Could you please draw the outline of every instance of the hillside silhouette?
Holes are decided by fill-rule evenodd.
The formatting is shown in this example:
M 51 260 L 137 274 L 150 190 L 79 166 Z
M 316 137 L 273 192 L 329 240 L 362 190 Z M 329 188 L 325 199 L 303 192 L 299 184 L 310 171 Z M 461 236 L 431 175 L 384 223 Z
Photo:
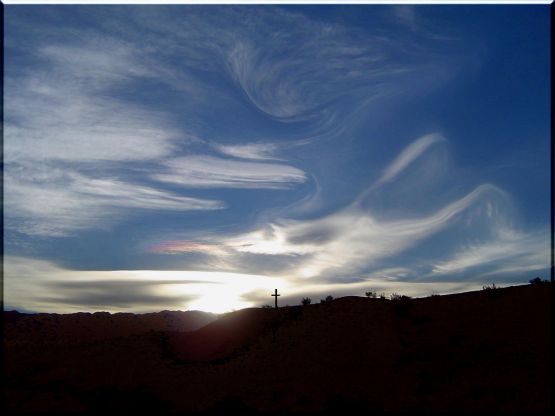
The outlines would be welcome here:
M 551 367 L 549 349 L 550 284 L 542 283 L 425 298 L 392 300 L 346 297 L 324 303 L 275 309 L 249 308 L 217 316 L 200 312 L 163 312 L 156 314 L 78 314 L 64 315 L 4 313 L 5 339 L 5 396 L 8 409 L 19 411 L 44 410 L 73 410 L 114 411 L 155 410 L 200 411 L 212 410 L 267 411 L 283 410 L 394 411 L 547 411 L 551 406 Z

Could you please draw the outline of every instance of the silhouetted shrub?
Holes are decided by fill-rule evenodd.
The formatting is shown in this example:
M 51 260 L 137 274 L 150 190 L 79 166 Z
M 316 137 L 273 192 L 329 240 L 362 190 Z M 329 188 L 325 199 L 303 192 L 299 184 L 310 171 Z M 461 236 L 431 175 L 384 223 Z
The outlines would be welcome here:
M 493 298 L 498 298 L 501 294 L 500 287 L 495 285 L 495 283 L 490 284 L 492 285 L 485 285 L 481 288 L 485 291 L 488 297 Z
M 499 287 L 495 285 L 495 283 L 490 284 L 492 285 L 485 285 L 481 288 L 484 290 L 492 290 L 499 289 Z
M 333 300 L 333 296 L 329 295 L 324 299 L 321 299 L 320 303 L 327 303 L 332 301 Z
M 398 293 L 393 293 L 390 295 L 390 299 L 393 300 L 406 300 L 410 299 L 410 296 L 397 294 Z
M 266 308 L 264 309 L 268 308 L 272 308 L 272 306 L 268 304 L 264 304 L 266 305 L 262 305 L 261 308 Z
M 388 299 L 387 298 L 385 294 L 385 293 L 382 292 L 379 296 L 380 299 L 384 300 Z
M 537 277 L 535 278 L 530 280 L 529 283 L 532 284 L 538 284 L 545 283 L 549 282 L 547 280 L 543 280 L 539 277 Z
M 375 298 L 377 297 L 377 293 L 372 291 L 369 291 L 365 292 L 366 297 L 371 298 Z
M 307 297 L 305 298 L 303 298 L 301 302 L 303 306 L 304 305 L 308 305 L 311 304 L 311 299 Z

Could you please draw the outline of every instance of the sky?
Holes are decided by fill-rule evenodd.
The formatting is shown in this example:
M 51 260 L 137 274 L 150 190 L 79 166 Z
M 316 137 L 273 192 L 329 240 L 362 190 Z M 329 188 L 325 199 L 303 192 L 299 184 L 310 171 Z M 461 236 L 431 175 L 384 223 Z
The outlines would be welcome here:
M 273 303 L 273 289 L 281 291 L 280 304 L 299 304 L 302 297 L 362 295 L 367 291 L 424 296 L 481 289 L 484 284 L 517 285 L 536 277 L 549 278 L 549 5 L 219 5 L 49 5 L 6 5 L 5 9 L 4 68 L 4 309 L 65 313 L 80 311 L 140 312 L 194 309 L 219 312 Z

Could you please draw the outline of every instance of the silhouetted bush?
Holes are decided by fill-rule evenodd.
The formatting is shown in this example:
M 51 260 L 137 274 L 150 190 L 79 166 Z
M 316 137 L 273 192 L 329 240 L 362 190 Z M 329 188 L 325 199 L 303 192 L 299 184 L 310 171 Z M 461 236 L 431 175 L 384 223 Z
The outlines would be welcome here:
M 499 289 L 499 287 L 495 285 L 495 283 L 490 284 L 492 285 L 484 285 L 482 288 L 482 290 L 492 290 Z
M 377 293 L 372 291 L 369 291 L 365 292 L 366 297 L 371 298 L 375 298 L 377 297 Z
M 332 301 L 333 300 L 333 296 L 329 295 L 324 299 L 321 299 L 320 303 L 327 303 Z
M 390 299 L 393 300 L 406 300 L 410 299 L 410 296 L 397 294 L 398 293 L 393 293 L 390 295 Z
M 488 297 L 493 298 L 498 298 L 501 294 L 500 287 L 495 285 L 495 283 L 490 284 L 492 285 L 485 285 L 481 288 L 485 291 Z
M 387 298 L 385 294 L 385 293 L 382 292 L 379 296 L 380 299 L 384 300 L 388 299 Z
M 311 299 L 307 297 L 305 298 L 303 298 L 301 302 L 303 306 L 304 305 L 310 305 L 311 303 Z
M 548 283 L 548 281 L 547 280 L 543 280 L 539 277 L 537 277 L 535 278 L 530 280 L 529 283 L 531 284 L 535 284 Z
M 264 309 L 268 308 L 272 308 L 272 306 L 268 304 L 264 304 L 266 305 L 262 305 L 261 308 L 266 308 Z

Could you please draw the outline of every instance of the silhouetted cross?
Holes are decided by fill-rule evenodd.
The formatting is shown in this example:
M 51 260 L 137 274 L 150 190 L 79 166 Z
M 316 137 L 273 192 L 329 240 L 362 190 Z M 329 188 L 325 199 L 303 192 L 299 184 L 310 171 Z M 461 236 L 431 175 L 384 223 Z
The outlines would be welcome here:
M 277 297 L 281 295 L 279 294 L 278 293 L 277 289 L 275 289 L 275 293 L 270 296 L 276 297 L 275 298 L 275 308 L 278 308 L 277 303 Z

